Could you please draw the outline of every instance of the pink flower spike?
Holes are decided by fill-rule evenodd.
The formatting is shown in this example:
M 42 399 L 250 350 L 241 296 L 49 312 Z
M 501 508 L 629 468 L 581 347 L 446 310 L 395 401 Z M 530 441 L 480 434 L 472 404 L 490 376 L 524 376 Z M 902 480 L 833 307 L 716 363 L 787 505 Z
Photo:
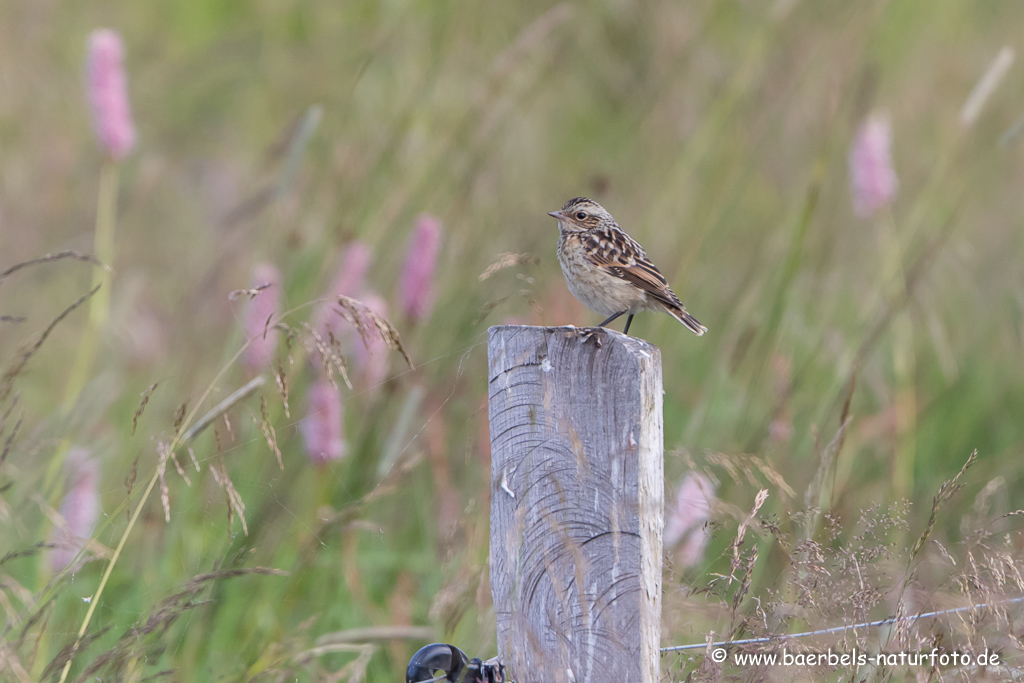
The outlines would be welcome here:
M 346 330 L 351 329 L 335 312 L 335 298 L 340 295 L 359 299 L 362 291 L 366 274 L 371 264 L 372 254 L 369 247 L 364 243 L 357 241 L 350 244 L 343 255 L 337 273 L 324 296 L 326 300 L 317 305 L 313 318 L 313 328 L 327 340 L 329 331 L 333 333 L 337 339 L 341 339 Z
M 361 375 L 361 380 L 364 386 L 371 389 L 377 387 L 387 379 L 390 356 L 390 352 L 386 343 L 375 330 L 371 329 L 365 344 L 358 338 L 354 344 L 353 353 L 354 358 Z M 372 311 L 383 318 L 387 318 L 388 308 L 386 303 L 381 296 L 373 292 L 368 292 L 362 296 L 362 302 Z
M 851 146 L 848 159 L 851 178 L 854 211 L 858 217 L 868 218 L 892 202 L 898 189 L 898 180 L 894 170 L 891 152 L 892 132 L 889 120 L 884 114 L 874 113 L 867 118 L 859 129 Z
M 99 513 L 100 506 L 98 492 L 98 462 L 87 449 L 76 447 L 69 452 L 66 463 L 69 473 L 70 486 L 61 504 L 60 511 L 62 522 L 53 532 L 52 541 L 55 546 L 50 555 L 50 563 L 53 571 L 58 572 L 65 568 L 75 557 L 91 536 Z
M 372 254 L 370 249 L 364 242 L 356 241 L 350 244 L 343 254 L 341 265 L 328 293 L 332 296 L 342 295 L 357 298 L 363 287 L 364 280 L 372 259 Z
M 122 40 L 117 32 L 102 28 L 90 34 L 88 42 L 87 89 L 92 111 L 95 131 L 101 145 L 114 161 L 122 160 L 133 148 L 136 136 L 127 95 L 127 82 L 123 64 L 124 52 Z
M 434 301 L 433 280 L 440 244 L 442 228 L 440 221 L 429 214 L 424 213 L 417 218 L 414 229 L 408 243 L 407 252 L 400 283 L 400 298 L 403 311 L 411 320 L 421 320 L 430 316 Z
M 343 417 L 340 391 L 323 378 L 317 378 L 309 388 L 307 395 L 307 414 L 301 425 L 308 457 L 314 464 L 323 465 L 331 461 L 343 458 L 346 453 L 346 446 L 343 435 L 342 423 Z
M 278 331 L 274 326 L 275 318 L 279 311 L 281 275 L 276 267 L 268 263 L 262 263 L 254 266 L 250 284 L 254 288 L 270 285 L 260 290 L 248 303 L 245 314 L 245 331 L 249 344 L 243 353 L 244 366 L 251 371 L 258 372 L 272 365 L 278 342 Z
M 704 526 L 710 519 L 712 503 L 715 499 L 715 486 L 707 476 L 699 473 L 688 473 L 678 488 L 674 504 L 668 512 L 664 534 L 664 542 L 667 549 L 682 543 L 678 553 L 681 564 L 687 567 L 695 565 L 701 561 L 704 547 L 708 539 Z

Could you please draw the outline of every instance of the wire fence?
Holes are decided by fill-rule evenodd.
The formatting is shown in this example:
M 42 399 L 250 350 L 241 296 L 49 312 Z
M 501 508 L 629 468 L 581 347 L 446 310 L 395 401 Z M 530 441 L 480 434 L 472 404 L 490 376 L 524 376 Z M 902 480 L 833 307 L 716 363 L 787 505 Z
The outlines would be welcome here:
M 1024 597 L 1019 597 L 999 601 L 995 603 L 979 603 L 962 607 L 921 613 L 910 617 L 901 617 L 895 616 L 880 620 L 849 625 L 844 625 L 823 629 L 791 634 L 786 634 L 754 638 L 713 642 L 709 644 L 706 642 L 661 648 L 662 653 L 678 651 L 701 649 L 711 647 L 720 647 L 777 642 L 811 636 L 824 635 L 862 628 L 870 628 L 894 623 L 905 620 L 915 622 L 919 620 L 933 617 L 978 609 L 988 608 L 994 605 L 1004 605 L 1024 602 Z

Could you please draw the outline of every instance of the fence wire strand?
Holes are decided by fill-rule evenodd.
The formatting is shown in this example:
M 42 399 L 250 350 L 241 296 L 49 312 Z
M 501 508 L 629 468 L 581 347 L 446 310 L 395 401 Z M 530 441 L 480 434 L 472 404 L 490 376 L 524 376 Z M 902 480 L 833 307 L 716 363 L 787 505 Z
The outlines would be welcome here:
M 823 629 L 792 634 L 784 634 L 773 636 L 713 642 L 709 646 L 707 642 L 661 648 L 662 653 L 697 649 L 778 642 L 811 636 L 824 635 L 862 628 L 871 628 L 894 623 L 905 620 L 914 622 L 923 619 L 977 609 L 983 609 L 995 605 L 1004 605 L 1024 602 L 1024 597 L 1019 597 L 999 601 L 995 603 L 979 603 L 962 607 L 921 613 L 915 616 L 901 617 L 895 616 L 880 620 L 849 625 L 844 625 Z

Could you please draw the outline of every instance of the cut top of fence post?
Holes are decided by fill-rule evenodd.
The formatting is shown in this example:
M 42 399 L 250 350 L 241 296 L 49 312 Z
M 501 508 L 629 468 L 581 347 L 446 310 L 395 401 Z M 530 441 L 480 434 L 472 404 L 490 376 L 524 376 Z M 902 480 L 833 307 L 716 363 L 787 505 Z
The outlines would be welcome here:
M 489 411 L 492 459 L 490 560 L 499 654 L 516 683 L 544 682 L 605 683 L 628 681 L 654 683 L 659 680 L 663 505 L 663 434 L 661 362 L 659 349 L 645 341 L 601 328 L 498 326 L 489 329 Z

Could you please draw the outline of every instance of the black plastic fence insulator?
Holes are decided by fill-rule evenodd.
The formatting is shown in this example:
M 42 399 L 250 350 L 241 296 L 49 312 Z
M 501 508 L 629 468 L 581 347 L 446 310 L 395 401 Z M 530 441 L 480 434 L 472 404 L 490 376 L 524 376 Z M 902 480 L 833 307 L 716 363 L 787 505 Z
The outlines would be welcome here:
M 450 683 L 514 683 L 505 679 L 505 667 L 495 658 L 485 662 L 478 658 L 469 659 L 465 653 L 454 645 L 439 643 L 435 643 L 426 646 L 414 654 L 408 665 L 406 675 L 406 683 L 439 683 L 443 681 Z M 434 676 L 437 671 L 443 672 L 443 676 Z

